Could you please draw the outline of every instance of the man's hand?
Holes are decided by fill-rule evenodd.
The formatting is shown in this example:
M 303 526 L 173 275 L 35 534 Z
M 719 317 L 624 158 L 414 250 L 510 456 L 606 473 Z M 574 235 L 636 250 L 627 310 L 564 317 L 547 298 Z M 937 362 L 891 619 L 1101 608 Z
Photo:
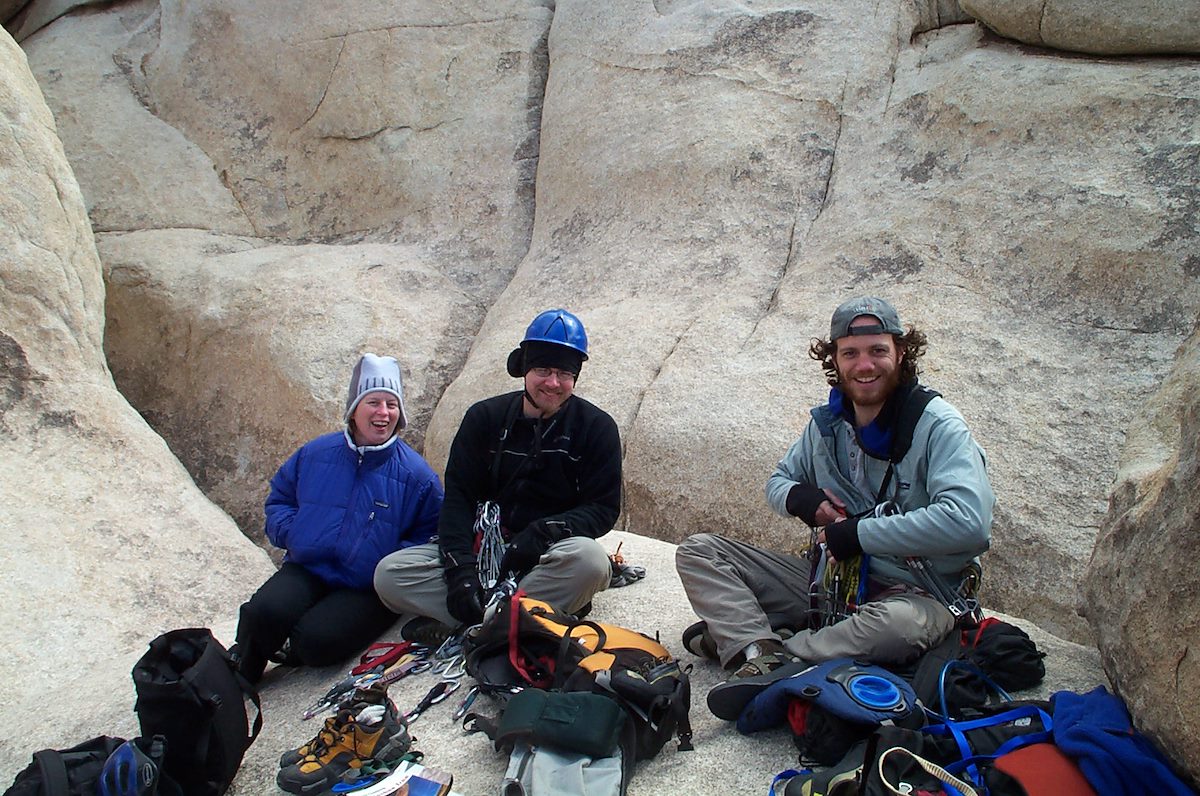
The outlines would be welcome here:
M 819 505 L 815 517 L 818 526 L 826 526 L 844 519 L 848 516 L 845 505 L 829 488 L 822 490 L 828 499 Z
M 446 605 L 449 612 L 456 620 L 468 625 L 475 625 L 483 619 L 483 591 L 475 563 L 471 562 L 447 568 L 445 572 L 447 587 Z
M 501 562 L 500 569 L 501 576 L 511 573 L 519 578 L 526 574 L 538 564 L 541 556 L 557 539 L 555 529 L 542 519 L 530 523 L 527 527 L 512 538 Z
M 830 563 L 849 560 L 863 552 L 858 538 L 857 527 L 859 518 L 843 519 L 826 526 L 817 536 L 818 542 L 826 545 L 826 556 Z
M 809 484 L 797 483 L 789 490 L 786 501 L 786 508 L 789 514 L 800 518 L 811 527 L 821 527 L 845 518 L 846 514 L 844 503 L 829 489 L 822 489 Z

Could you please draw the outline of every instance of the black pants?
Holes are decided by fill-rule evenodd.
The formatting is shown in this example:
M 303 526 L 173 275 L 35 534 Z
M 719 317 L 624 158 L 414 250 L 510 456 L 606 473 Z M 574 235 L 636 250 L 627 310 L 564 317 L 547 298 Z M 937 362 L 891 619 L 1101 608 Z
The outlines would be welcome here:
M 252 682 L 259 682 L 270 657 L 290 639 L 289 664 L 320 666 L 330 665 L 344 660 L 366 647 L 390 627 L 397 617 L 381 603 L 375 592 L 332 587 L 300 565 L 289 562 L 265 582 L 241 608 L 236 638 L 241 659 L 240 670 Z

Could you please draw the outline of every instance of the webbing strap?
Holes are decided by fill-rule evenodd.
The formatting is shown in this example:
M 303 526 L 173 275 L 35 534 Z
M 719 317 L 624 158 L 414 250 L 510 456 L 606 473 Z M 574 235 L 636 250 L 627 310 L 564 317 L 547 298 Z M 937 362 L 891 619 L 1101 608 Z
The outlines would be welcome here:
M 911 792 L 911 787 L 906 791 L 899 790 L 886 779 L 883 769 L 884 762 L 890 756 L 897 754 L 906 755 L 921 768 L 943 784 L 943 789 L 952 796 L 978 796 L 977 791 L 968 783 L 955 777 L 949 770 L 923 758 L 904 747 L 898 746 L 886 750 L 878 756 L 876 763 L 877 772 L 879 780 L 888 791 L 896 796 L 905 796 Z
M 1053 721 L 1049 714 L 1036 705 L 1023 705 L 1006 711 L 977 719 L 960 721 L 947 719 L 944 724 L 928 726 L 922 731 L 932 735 L 951 735 L 955 741 L 962 759 L 946 767 L 950 771 L 965 771 L 968 777 L 977 784 L 982 784 L 982 777 L 976 765 L 977 761 L 991 760 L 1029 744 L 1046 742 L 1052 738 Z M 977 755 L 971 748 L 965 733 L 978 729 L 999 725 L 1023 718 L 1040 718 L 1043 727 L 1041 731 L 1022 734 L 1008 739 L 989 755 Z
M 802 770 L 790 769 L 781 772 L 775 776 L 771 783 L 768 796 L 783 796 L 786 790 L 786 782 L 796 776 L 803 774 L 810 774 L 813 770 L 806 768 Z M 777 792 L 775 787 L 783 782 L 784 786 Z
M 36 761 L 42 776 L 43 792 L 46 796 L 69 796 L 69 781 L 62 755 L 58 751 L 51 749 L 45 749 L 34 753 L 33 757 Z

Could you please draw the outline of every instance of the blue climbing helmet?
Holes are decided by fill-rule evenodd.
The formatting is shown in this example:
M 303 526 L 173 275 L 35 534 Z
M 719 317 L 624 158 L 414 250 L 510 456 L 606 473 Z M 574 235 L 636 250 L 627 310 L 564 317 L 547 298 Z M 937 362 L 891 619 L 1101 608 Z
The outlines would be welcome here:
M 579 318 L 567 310 L 559 308 L 544 311 L 537 315 L 526 329 L 525 335 L 519 346 L 508 356 L 507 369 L 511 376 L 518 378 L 525 374 L 528 356 L 531 349 L 544 351 L 547 344 L 568 349 L 570 352 L 563 352 L 566 358 L 580 363 L 588 359 L 588 342 L 585 329 Z
M 522 345 L 532 342 L 545 342 L 566 346 L 579 352 L 586 361 L 588 357 L 588 340 L 583 324 L 575 315 L 564 309 L 550 309 L 537 315 L 527 328 Z
M 114 750 L 105 763 L 96 786 L 97 796 L 153 796 L 157 790 L 160 767 L 164 752 L 164 740 L 162 736 L 155 736 L 149 745 L 149 753 L 143 751 L 137 739 L 127 741 Z

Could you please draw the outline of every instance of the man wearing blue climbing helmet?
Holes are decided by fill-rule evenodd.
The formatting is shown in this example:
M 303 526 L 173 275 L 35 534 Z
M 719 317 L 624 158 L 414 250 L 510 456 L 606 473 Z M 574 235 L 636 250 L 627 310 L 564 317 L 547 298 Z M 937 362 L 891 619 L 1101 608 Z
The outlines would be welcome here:
M 515 378 L 523 378 L 525 383 L 524 397 L 528 414 L 534 409 L 544 417 L 552 416 L 571 396 L 583 363 L 587 358 L 587 336 L 582 323 L 575 315 L 563 309 L 552 309 L 540 313 L 530 324 L 520 345 L 509 354 L 506 371 Z
M 403 637 L 424 642 L 448 634 L 453 627 L 478 623 L 491 589 L 508 579 L 516 580 L 525 592 L 570 614 L 585 615 L 595 593 L 609 586 L 612 572 L 606 549 L 596 540 L 611 529 L 621 509 L 621 449 L 617 426 L 609 414 L 574 393 L 582 365 L 588 358 L 588 339 L 582 321 L 569 311 L 561 308 L 542 311 L 532 321 L 506 363 L 507 374 L 524 382 L 521 389 L 477 402 L 467 410 L 450 449 L 445 475 L 447 495 L 438 524 L 438 542 L 402 550 L 382 561 L 376 571 L 376 588 L 384 603 L 411 620 L 402 625 Z
M 766 480 L 767 504 L 779 515 L 799 518 L 809 527 L 810 549 L 806 557 L 777 552 L 714 534 L 695 534 L 677 548 L 676 564 L 687 596 L 700 620 L 686 630 L 682 643 L 693 653 L 718 660 L 733 676 L 708 693 L 708 706 L 719 718 L 736 719 L 747 702 L 771 682 L 808 665 L 836 658 L 853 658 L 884 665 L 909 663 L 977 613 L 978 556 L 988 549 L 994 501 L 982 453 L 958 411 L 937 393 L 917 383 L 917 365 L 926 345 L 926 336 L 912 326 L 905 332 L 896 309 L 885 299 L 861 296 L 841 304 L 832 314 L 829 339 L 813 339 L 808 353 L 823 366 L 830 389 L 828 402 L 812 409 L 808 424 Z

